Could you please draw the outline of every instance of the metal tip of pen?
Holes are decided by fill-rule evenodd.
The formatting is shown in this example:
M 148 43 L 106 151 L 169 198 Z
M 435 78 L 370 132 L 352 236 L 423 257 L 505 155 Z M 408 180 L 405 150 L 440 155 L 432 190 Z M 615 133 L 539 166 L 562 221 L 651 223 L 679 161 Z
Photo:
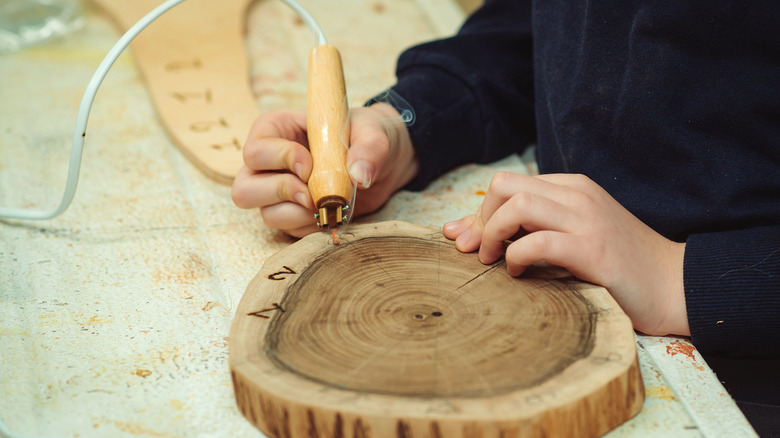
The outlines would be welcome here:
M 321 228 L 330 230 L 332 227 L 337 228 L 342 225 L 345 221 L 349 219 L 349 215 L 344 213 L 349 210 L 349 205 L 343 206 L 340 205 L 336 206 L 326 206 L 319 208 L 319 212 L 314 214 L 317 226 Z

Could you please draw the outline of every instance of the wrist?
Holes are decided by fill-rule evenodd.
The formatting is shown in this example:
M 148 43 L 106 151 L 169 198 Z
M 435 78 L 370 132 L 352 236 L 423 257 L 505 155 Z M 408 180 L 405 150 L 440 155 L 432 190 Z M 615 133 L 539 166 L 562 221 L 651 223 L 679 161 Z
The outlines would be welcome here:
M 406 124 L 397 109 L 391 105 L 383 102 L 377 102 L 370 105 L 370 109 L 376 112 L 389 141 L 390 145 L 388 173 L 392 175 L 393 184 L 392 191 L 397 191 L 413 180 L 419 172 L 419 161 Z
M 685 299 L 684 276 L 683 268 L 685 249 L 685 243 L 670 242 L 669 254 L 666 277 L 668 281 L 666 288 L 666 301 L 665 317 L 662 326 L 664 334 L 672 334 L 677 335 L 690 336 L 690 330 L 687 315 L 687 309 Z

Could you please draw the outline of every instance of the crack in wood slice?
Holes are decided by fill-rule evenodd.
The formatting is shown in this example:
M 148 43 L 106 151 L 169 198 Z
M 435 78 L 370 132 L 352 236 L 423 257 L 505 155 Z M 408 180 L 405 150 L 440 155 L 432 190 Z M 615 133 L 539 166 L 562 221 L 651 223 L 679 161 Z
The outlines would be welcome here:
M 231 333 L 230 360 L 238 405 L 246 417 L 265 432 L 275 436 L 477 436 L 599 436 L 628 419 L 641 409 L 643 393 L 631 323 L 605 289 L 574 279 L 564 269 L 534 266 L 521 278 L 509 277 L 503 261 L 488 267 L 480 263 L 475 254 L 460 254 L 448 240 L 424 227 L 394 222 L 353 227 L 340 246 L 328 245 L 328 235 L 310 235 L 269 259 L 250 285 L 240 305 Z

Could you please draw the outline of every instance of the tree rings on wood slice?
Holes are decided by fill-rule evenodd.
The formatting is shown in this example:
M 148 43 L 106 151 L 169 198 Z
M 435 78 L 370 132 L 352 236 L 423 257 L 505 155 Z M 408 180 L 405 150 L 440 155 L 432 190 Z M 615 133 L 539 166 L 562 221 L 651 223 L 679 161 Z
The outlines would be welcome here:
M 641 408 L 644 395 L 631 322 L 604 288 L 577 280 L 565 270 L 549 266 L 532 266 L 520 279 L 509 276 L 503 260 L 491 265 L 480 264 L 476 254 L 462 254 L 437 230 L 401 222 L 355 225 L 340 235 L 341 245 L 334 245 L 330 234 L 318 233 L 307 237 L 269 258 L 240 301 L 230 335 L 230 364 L 238 407 L 247 419 L 268 435 L 278 437 L 485 437 L 600 436 L 635 415 Z

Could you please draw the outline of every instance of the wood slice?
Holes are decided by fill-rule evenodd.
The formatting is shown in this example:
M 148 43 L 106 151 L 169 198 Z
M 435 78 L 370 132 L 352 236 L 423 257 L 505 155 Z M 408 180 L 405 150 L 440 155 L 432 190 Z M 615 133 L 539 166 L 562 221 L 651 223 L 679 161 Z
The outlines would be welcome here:
M 631 322 L 604 288 L 577 280 L 561 268 L 534 266 L 519 279 L 508 275 L 503 261 L 483 266 L 475 254 L 462 254 L 437 230 L 401 222 L 351 226 L 335 246 L 327 233 L 312 234 L 269 258 L 241 299 L 231 330 L 229 359 L 238 407 L 246 418 L 268 435 L 278 437 L 485 437 L 600 436 L 633 416 L 641 409 L 644 395 Z

